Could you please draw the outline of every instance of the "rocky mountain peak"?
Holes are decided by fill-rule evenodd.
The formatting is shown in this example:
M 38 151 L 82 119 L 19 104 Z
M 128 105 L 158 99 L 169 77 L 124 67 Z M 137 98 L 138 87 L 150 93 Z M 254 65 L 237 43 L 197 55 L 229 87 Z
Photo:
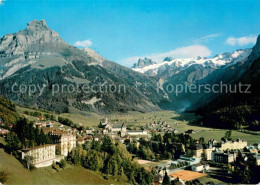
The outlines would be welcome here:
M 50 42 L 56 41 L 54 42 L 60 41 L 62 40 L 57 32 L 54 31 L 48 27 L 46 22 L 44 19 L 39 21 L 35 20 L 34 20 L 27 24 L 27 25 L 26 29 L 20 32 L 18 32 L 18 36 L 19 34 L 19 33 L 26 36 L 26 37 L 30 37 L 30 40 L 33 41 Z
M 35 20 L 34 20 L 29 23 L 27 23 L 27 29 L 30 30 L 35 30 L 44 29 L 48 28 L 49 29 L 45 20 L 44 19 L 39 21 Z
M 171 57 L 165 57 L 163 61 L 167 61 L 168 62 L 173 60 L 173 58 Z
M 137 63 L 134 64 L 132 68 L 140 68 L 154 64 L 156 64 L 156 62 L 155 62 L 150 59 L 145 57 L 144 59 L 139 58 Z

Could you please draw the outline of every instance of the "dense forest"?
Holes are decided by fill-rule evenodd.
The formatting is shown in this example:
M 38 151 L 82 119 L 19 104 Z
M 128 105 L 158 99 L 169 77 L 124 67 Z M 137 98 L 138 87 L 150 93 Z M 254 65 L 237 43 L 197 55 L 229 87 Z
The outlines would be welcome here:
M 244 128 L 252 130 L 259 131 L 260 129 L 260 98 L 255 98 L 255 99 L 235 105 L 230 104 L 232 105 L 221 107 L 213 111 L 207 112 L 202 113 L 203 117 L 202 122 L 207 126 L 222 128 L 233 129 L 239 129 Z
M 12 124 L 16 122 L 19 118 L 20 117 L 18 113 L 16 111 L 15 105 L 9 100 L 1 96 L 0 97 L 0 122 L 4 123 L 6 128 L 9 125 L 7 124 Z
M 130 153 L 126 149 L 125 145 L 119 142 L 112 142 L 111 137 L 105 136 L 102 141 L 103 142 L 95 141 L 85 144 L 81 147 L 82 146 L 77 146 L 67 157 L 67 161 L 72 164 L 76 165 L 80 165 L 88 169 L 95 171 L 99 171 L 105 175 L 104 178 L 109 178 L 106 176 L 113 176 L 129 182 L 132 184 L 139 184 L 141 185 L 150 184 L 153 182 L 154 172 L 150 172 L 146 170 L 142 167 L 136 163 L 132 161 L 132 157 Z

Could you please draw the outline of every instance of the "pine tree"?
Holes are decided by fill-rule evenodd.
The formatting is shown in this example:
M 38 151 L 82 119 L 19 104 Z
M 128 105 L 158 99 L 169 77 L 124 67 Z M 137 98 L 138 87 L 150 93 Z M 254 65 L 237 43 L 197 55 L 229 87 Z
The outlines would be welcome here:
M 170 179 L 166 171 L 165 170 L 165 174 L 163 180 L 162 185 L 170 185 L 171 183 L 170 184 Z

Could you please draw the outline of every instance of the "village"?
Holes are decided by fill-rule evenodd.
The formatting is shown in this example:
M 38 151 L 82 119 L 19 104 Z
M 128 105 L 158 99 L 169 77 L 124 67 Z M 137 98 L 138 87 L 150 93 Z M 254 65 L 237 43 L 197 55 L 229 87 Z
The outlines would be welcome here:
M 38 127 L 42 129 L 45 134 L 49 135 L 52 139 L 54 144 L 48 144 L 29 148 L 25 148 L 20 151 L 22 160 L 31 155 L 33 165 L 37 168 L 46 167 L 65 158 L 77 145 L 84 145 L 94 141 L 101 142 L 104 136 L 109 136 L 115 142 L 120 142 L 124 144 L 127 149 L 134 143 L 135 147 L 138 149 L 143 141 L 154 144 L 158 141 L 151 140 L 155 134 L 168 134 L 179 135 L 178 131 L 164 121 L 160 120 L 147 123 L 145 127 L 141 126 L 132 127 L 127 125 L 127 123 L 119 123 L 111 124 L 108 118 L 102 119 L 97 127 L 88 127 L 84 129 L 71 128 L 56 121 L 45 120 L 43 117 L 39 116 L 38 121 L 34 122 L 34 127 Z M 185 147 L 183 143 L 169 143 L 178 148 L 182 151 L 178 157 L 174 156 L 166 160 L 156 159 L 146 160 L 148 159 L 143 159 L 137 154 L 133 154 L 133 160 L 142 165 L 148 170 L 152 168 L 156 169 L 154 184 L 161 184 L 166 173 L 170 178 L 170 180 L 176 180 L 181 184 L 195 180 L 205 176 L 209 176 L 216 173 L 218 169 L 222 169 L 221 176 L 226 173 L 228 175 L 228 169 L 232 168 L 232 164 L 236 161 L 238 157 L 242 157 L 246 161 L 250 155 L 254 157 L 256 165 L 260 166 L 260 157 L 259 153 L 260 149 L 260 143 L 250 144 L 246 141 L 237 138 L 234 140 L 226 138 L 219 141 L 212 139 L 203 143 L 199 140 L 196 140 L 192 145 Z M 0 136 L 4 137 L 10 132 L 6 129 L 0 128 Z M 190 129 L 181 134 L 188 136 L 196 131 Z M 9 125 L 10 129 L 13 125 Z

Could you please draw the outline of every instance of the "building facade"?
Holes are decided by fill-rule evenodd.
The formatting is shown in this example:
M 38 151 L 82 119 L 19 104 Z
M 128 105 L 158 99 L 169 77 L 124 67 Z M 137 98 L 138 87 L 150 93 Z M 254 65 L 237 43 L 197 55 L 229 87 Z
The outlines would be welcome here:
M 47 144 L 45 145 L 39 146 L 31 148 L 25 149 L 22 150 L 22 159 L 25 159 L 26 156 L 31 156 L 32 158 L 32 163 L 36 168 L 50 166 L 54 162 L 60 161 L 63 157 L 60 157 L 56 158 L 55 151 L 56 144 Z
M 219 151 L 220 150 L 225 150 L 230 149 L 228 150 L 234 149 L 232 150 L 236 149 L 240 150 L 245 148 L 246 146 L 247 148 L 247 141 L 241 140 L 242 139 L 238 139 L 233 141 L 225 140 L 220 143 Z
M 63 130 L 48 128 L 44 128 L 43 132 L 44 131 L 47 134 L 49 134 L 56 145 L 56 146 L 60 151 L 61 155 L 66 156 L 67 156 L 70 151 L 72 151 L 72 149 L 76 147 L 76 135 L 73 134 Z
M 213 158 L 214 162 L 223 163 L 227 164 L 233 162 L 234 162 L 234 154 L 219 152 L 215 152 L 213 156 L 214 156 Z
M 147 130 L 127 130 L 126 133 L 127 135 L 134 136 L 143 135 L 147 135 L 148 134 Z

